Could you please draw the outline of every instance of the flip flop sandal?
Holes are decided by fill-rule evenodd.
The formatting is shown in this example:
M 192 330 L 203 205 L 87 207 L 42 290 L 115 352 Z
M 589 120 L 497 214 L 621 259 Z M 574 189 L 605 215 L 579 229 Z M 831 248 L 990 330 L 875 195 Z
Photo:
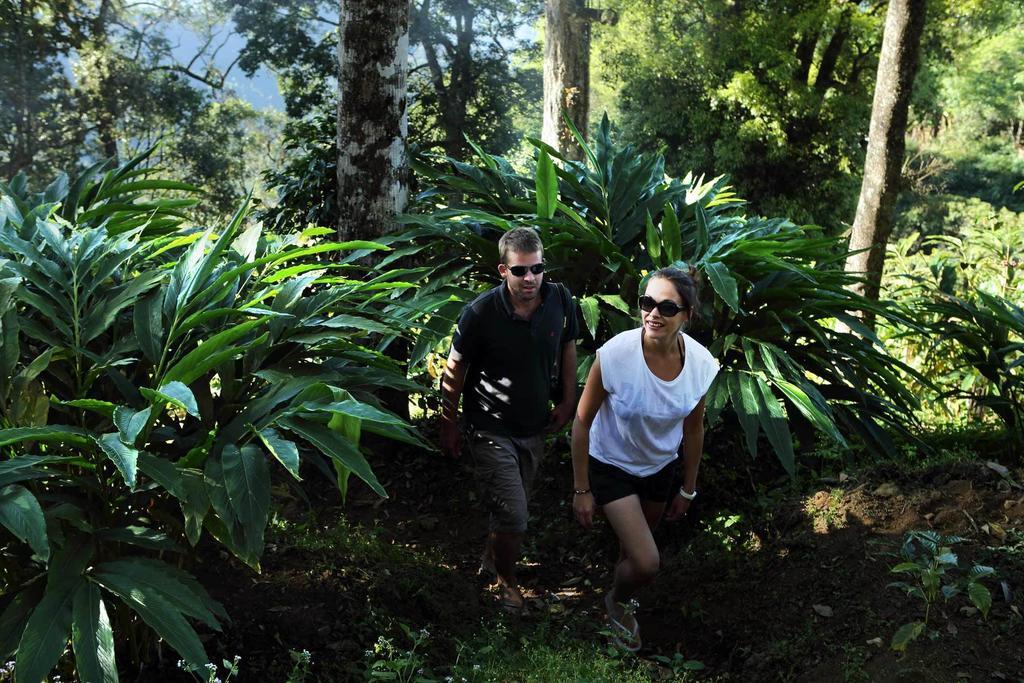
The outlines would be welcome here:
M 522 600 L 522 602 L 518 603 L 506 596 L 504 596 L 499 598 L 498 605 L 507 613 L 519 616 L 525 614 L 527 610 L 525 596 Z
M 611 591 L 605 595 L 605 605 L 609 623 L 613 630 L 612 640 L 615 645 L 627 651 L 635 653 L 641 649 L 642 645 L 639 633 L 639 624 L 634 615 L 633 620 L 634 626 L 630 628 L 615 618 L 611 598 Z M 627 614 L 631 614 L 636 608 L 636 602 L 631 600 L 629 606 L 624 606 Z

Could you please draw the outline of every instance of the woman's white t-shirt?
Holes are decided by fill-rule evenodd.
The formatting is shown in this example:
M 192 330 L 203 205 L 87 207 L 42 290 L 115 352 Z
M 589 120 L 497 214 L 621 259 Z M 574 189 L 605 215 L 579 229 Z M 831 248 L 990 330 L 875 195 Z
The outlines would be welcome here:
M 683 438 L 683 421 L 707 392 L 719 369 L 718 363 L 707 349 L 685 333 L 681 333 L 685 351 L 683 368 L 679 375 L 670 381 L 661 380 L 650 370 L 643 356 L 641 327 L 616 335 L 598 350 L 603 385 L 608 394 L 590 428 L 590 454 L 596 459 L 638 476 L 647 476 L 655 473 L 677 458 Z

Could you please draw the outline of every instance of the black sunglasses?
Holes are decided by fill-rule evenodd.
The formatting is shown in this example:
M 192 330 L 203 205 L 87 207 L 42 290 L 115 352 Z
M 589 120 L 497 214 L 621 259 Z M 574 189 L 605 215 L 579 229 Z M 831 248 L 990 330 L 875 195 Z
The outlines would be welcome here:
M 670 300 L 665 300 L 657 302 L 650 296 L 644 295 L 639 297 L 639 306 L 642 311 L 649 312 L 657 308 L 660 314 L 665 317 L 673 317 L 681 312 L 689 309 L 680 306 Z
M 517 277 L 524 277 L 528 271 L 536 275 L 543 273 L 545 269 L 545 265 L 543 262 L 537 263 L 530 266 L 519 265 L 515 266 L 506 266 L 511 274 Z

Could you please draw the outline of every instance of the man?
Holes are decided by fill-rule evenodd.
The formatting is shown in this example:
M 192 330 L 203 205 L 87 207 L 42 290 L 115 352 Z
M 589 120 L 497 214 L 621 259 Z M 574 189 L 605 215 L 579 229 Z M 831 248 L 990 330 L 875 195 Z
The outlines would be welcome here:
M 519 227 L 504 234 L 499 242 L 501 284 L 475 298 L 462 310 L 442 384 L 443 404 L 441 430 L 441 449 L 453 458 L 460 456 L 459 399 L 464 395 L 463 409 L 468 427 L 468 442 L 474 459 L 475 475 L 489 512 L 489 533 L 482 560 L 483 567 L 496 573 L 501 586 L 501 605 L 514 612 L 522 609 L 524 600 L 514 571 L 527 525 L 530 492 L 544 448 L 544 434 L 559 431 L 571 420 L 575 407 L 577 323 L 571 296 L 565 286 L 544 282 L 543 246 L 535 230 Z M 553 388 L 560 389 L 560 400 L 553 410 L 549 407 Z

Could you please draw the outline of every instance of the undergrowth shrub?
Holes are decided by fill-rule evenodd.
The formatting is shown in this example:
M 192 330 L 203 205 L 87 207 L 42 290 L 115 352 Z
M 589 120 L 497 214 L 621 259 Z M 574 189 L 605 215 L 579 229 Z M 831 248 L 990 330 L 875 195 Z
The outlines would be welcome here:
M 155 192 L 191 188 L 151 177 L 135 160 L 116 169 L 96 165 L 73 184 L 62 177 L 40 193 L 31 193 L 22 178 L 0 187 L 0 528 L 0 657 L 16 654 L 17 681 L 33 683 L 46 677 L 70 644 L 79 678 L 92 681 L 117 680 L 116 649 L 143 660 L 160 637 L 195 670 L 209 663 L 194 623 L 217 631 L 228 612 L 185 570 L 202 537 L 211 537 L 258 571 L 271 500 L 272 475 L 294 485 L 311 470 L 324 473 L 345 494 L 352 473 L 383 497 L 385 493 L 360 449 L 361 433 L 370 432 L 406 442 L 422 443 L 410 426 L 380 406 L 373 393 L 384 387 L 413 389 L 401 367 L 380 352 L 380 342 L 406 333 L 406 321 L 384 310 L 391 294 L 414 286 L 379 270 L 372 278 L 355 259 L 388 248 L 372 242 L 333 242 L 324 228 L 288 235 L 264 234 L 259 225 L 247 225 L 244 202 L 228 225 L 214 229 L 186 228 L 182 213 L 195 199 L 145 199 Z

